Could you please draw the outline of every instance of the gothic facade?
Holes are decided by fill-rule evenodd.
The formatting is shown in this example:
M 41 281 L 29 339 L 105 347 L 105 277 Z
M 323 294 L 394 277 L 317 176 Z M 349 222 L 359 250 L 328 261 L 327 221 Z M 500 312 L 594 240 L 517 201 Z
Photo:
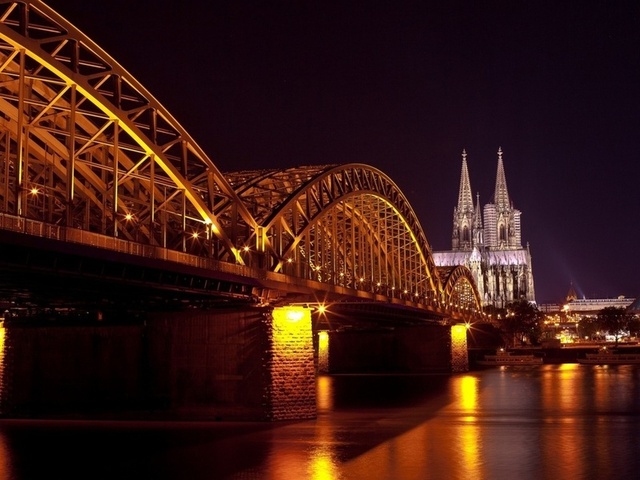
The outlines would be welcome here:
M 466 150 L 462 154 L 462 167 L 457 205 L 454 209 L 453 217 L 452 250 L 432 252 L 437 266 L 447 267 L 465 265 L 471 270 L 484 305 L 492 305 L 501 308 L 512 302 L 522 299 L 535 302 L 534 284 L 531 257 L 529 246 L 523 249 L 521 237 L 521 212 L 514 207 L 509 197 L 504 169 L 502 148 L 499 148 L 495 188 L 492 202 L 486 204 L 482 210 L 478 194 L 474 205 L 468 169 Z

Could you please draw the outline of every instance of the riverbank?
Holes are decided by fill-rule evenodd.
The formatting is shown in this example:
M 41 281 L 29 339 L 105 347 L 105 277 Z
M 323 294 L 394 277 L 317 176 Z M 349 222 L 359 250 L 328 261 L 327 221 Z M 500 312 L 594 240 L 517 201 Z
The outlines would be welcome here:
M 578 358 L 584 358 L 587 353 L 596 353 L 598 349 L 605 345 L 609 348 L 615 348 L 615 344 L 612 343 L 602 344 L 591 343 L 593 344 L 568 344 L 558 347 L 520 347 L 507 350 L 519 355 L 534 355 L 542 358 L 544 364 L 553 364 L 576 363 Z M 469 365 L 471 369 L 476 368 L 483 368 L 477 364 L 477 360 L 482 360 L 485 355 L 495 353 L 495 349 L 485 348 L 469 348 Z M 625 351 L 625 353 L 635 353 L 640 354 L 640 345 L 636 344 L 619 344 L 617 348 Z

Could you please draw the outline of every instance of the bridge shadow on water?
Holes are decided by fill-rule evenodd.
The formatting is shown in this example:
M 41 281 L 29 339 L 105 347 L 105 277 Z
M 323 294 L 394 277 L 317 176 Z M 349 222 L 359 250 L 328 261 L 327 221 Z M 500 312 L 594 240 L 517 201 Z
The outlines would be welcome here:
M 448 375 L 354 375 L 322 376 L 318 378 L 318 417 L 314 420 L 295 422 L 191 422 L 145 421 L 0 420 L 0 472 L 4 472 L 1 478 L 22 479 L 46 476 L 72 478 L 192 479 L 255 478 L 341 478 L 340 466 L 383 443 L 408 431 L 432 417 L 450 402 Z

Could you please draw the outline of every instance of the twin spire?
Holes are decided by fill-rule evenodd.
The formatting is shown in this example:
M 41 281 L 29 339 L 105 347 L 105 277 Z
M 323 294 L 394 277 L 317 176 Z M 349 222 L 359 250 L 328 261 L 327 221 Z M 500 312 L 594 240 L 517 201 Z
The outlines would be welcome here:
M 480 211 L 479 194 L 477 194 L 477 203 L 474 207 L 467 162 L 467 154 L 466 149 L 463 149 L 462 156 L 462 167 L 458 200 L 458 212 L 465 212 L 475 211 L 476 215 L 480 215 Z M 498 162 L 495 187 L 493 202 L 499 210 L 505 210 L 510 207 L 510 203 L 506 181 L 502 156 L 504 154 L 500 146 L 498 152 Z

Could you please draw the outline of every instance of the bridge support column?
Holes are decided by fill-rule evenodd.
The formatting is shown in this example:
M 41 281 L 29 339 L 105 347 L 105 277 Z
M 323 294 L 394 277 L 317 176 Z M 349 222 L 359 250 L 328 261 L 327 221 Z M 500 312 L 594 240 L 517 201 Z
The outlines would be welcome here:
M 465 325 L 459 324 L 452 326 L 450 331 L 451 337 L 451 369 L 452 373 L 467 372 L 469 368 L 467 342 L 467 329 Z
M 267 320 L 271 322 L 267 329 L 269 337 L 269 348 L 266 353 L 265 363 L 269 379 L 266 386 L 267 406 L 267 414 L 271 420 L 296 420 L 316 417 L 316 381 L 311 313 L 311 309 L 300 307 L 289 307 L 274 308 Z
M 325 331 L 318 331 L 318 373 L 325 374 L 329 372 L 329 332 Z

